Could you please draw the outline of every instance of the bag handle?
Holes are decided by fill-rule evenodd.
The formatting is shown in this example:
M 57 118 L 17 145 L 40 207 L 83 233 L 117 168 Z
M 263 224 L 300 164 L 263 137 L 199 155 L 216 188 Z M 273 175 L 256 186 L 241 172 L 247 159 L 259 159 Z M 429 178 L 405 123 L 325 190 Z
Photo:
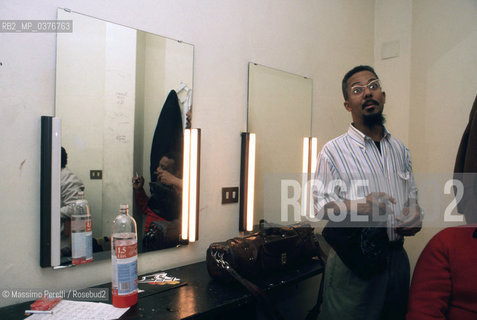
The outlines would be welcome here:
M 259 229 L 258 233 L 262 236 L 265 236 L 273 234 L 282 234 L 284 226 L 267 222 L 264 218 L 259 221 Z

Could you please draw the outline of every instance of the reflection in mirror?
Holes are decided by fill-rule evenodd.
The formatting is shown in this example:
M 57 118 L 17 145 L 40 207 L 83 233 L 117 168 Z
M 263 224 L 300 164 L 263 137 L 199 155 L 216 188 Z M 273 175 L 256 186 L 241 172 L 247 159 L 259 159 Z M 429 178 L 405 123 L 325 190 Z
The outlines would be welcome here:
M 68 155 L 67 168 L 84 184 L 84 195 L 90 206 L 92 225 L 94 259 L 109 258 L 111 225 L 121 203 L 131 204 L 137 224 L 139 252 L 180 245 L 180 217 L 183 128 L 190 127 L 193 72 L 193 46 L 185 43 L 65 10 L 58 9 L 58 20 L 73 20 L 73 33 L 57 34 L 56 116 L 62 119 L 62 139 L 61 143 Z M 63 262 L 67 263 L 71 258 L 68 248 L 70 244 L 69 232 L 64 227 L 71 216 L 62 213 L 63 227 L 62 246 Z M 147 247 L 143 249 L 143 238 L 147 236 Z
M 256 133 L 256 152 L 254 222 L 255 226 L 262 218 L 268 222 L 286 224 L 294 222 L 295 209 L 299 213 L 300 190 L 285 185 L 289 197 L 295 205 L 287 205 L 282 213 L 282 199 L 287 198 L 281 196 L 282 188 L 282 181 L 297 181 L 289 186 L 301 185 L 303 152 L 303 138 L 311 135 L 312 79 L 252 63 L 249 66 L 248 109 L 248 132 Z

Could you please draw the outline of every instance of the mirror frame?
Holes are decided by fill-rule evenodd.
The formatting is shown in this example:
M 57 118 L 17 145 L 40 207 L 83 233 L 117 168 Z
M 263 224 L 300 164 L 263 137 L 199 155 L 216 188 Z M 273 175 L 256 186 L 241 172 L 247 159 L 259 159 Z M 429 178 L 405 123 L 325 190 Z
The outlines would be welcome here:
M 74 266 L 70 264 L 66 265 L 61 265 L 60 246 L 61 242 L 60 227 L 60 191 L 61 135 L 61 119 L 53 116 L 41 116 L 41 162 L 40 197 L 40 266 L 56 269 Z M 198 239 L 198 209 L 199 201 L 198 182 L 196 200 L 197 207 L 194 218 L 197 222 L 195 230 L 195 237 L 192 241 L 186 240 L 180 241 L 180 244 L 188 243 Z M 156 35 L 166 39 L 190 45 L 194 47 L 192 44 L 162 36 Z M 58 10 L 64 10 L 70 13 L 82 14 L 65 8 L 58 8 Z M 102 260 L 110 256 L 109 250 L 104 252 L 108 252 L 107 257 L 102 255 L 99 260 Z M 200 172 L 200 160 L 197 165 L 196 171 Z M 106 22 L 115 23 L 86 15 L 84 15 L 92 18 L 102 20 Z M 192 48 L 192 59 L 194 59 L 194 51 Z M 134 29 L 138 31 L 150 33 L 142 30 Z M 94 261 L 98 261 L 96 255 Z M 192 68 L 192 79 L 194 73 Z M 190 104 L 192 105 L 192 94 Z
M 251 88 L 251 78 L 253 70 L 265 69 L 270 73 L 277 74 L 286 75 L 285 81 L 290 81 L 290 79 L 298 80 L 306 83 L 306 89 L 309 93 L 305 100 L 309 100 L 306 107 L 307 114 L 306 118 L 308 128 L 307 133 L 302 135 L 302 139 L 307 138 L 311 140 L 312 128 L 313 98 L 313 79 L 305 76 L 278 69 L 249 61 L 248 68 L 248 88 L 247 111 L 247 132 L 242 133 L 241 153 L 240 194 L 239 225 L 239 231 L 244 232 L 254 231 L 256 229 L 257 211 L 256 201 L 257 197 L 257 182 L 259 178 L 257 174 L 259 170 L 258 166 L 260 161 L 259 157 L 260 153 L 259 144 L 260 137 L 250 125 L 251 114 L 252 97 L 255 97 Z M 308 172 L 300 172 L 305 170 L 302 165 L 303 159 L 300 162 L 300 166 L 297 173 L 303 175 L 306 173 L 308 178 L 310 172 L 309 167 L 310 162 L 307 156 L 307 164 Z M 250 147 L 248 142 L 252 134 L 256 134 L 256 141 Z M 299 140 L 296 149 L 303 150 L 302 144 L 304 140 Z M 263 215 L 264 220 L 266 217 L 265 206 L 262 207 L 263 212 L 257 212 Z M 254 177 L 250 177 L 250 171 L 253 171 Z M 306 194 L 308 192 L 303 192 L 302 197 Z M 250 157 L 253 153 L 254 157 Z M 304 156 L 300 153 L 300 157 Z M 300 178 L 300 182 L 304 181 Z M 254 108 L 258 107 L 255 104 Z M 295 172 L 290 173 L 295 174 Z

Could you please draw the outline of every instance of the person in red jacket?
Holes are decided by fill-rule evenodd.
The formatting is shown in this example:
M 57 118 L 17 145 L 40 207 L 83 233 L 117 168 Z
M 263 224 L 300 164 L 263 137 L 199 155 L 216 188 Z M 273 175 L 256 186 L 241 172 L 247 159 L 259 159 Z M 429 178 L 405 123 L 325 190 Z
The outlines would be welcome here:
M 156 170 L 157 180 L 150 183 L 151 187 L 151 197 L 148 197 L 144 189 L 144 178 L 136 176 L 132 180 L 135 198 L 137 203 L 141 210 L 146 215 L 145 226 L 145 233 L 149 230 L 150 224 L 154 221 L 172 221 L 178 219 L 180 215 L 180 202 L 182 190 L 182 180 L 178 177 L 176 161 L 177 155 L 170 153 L 162 157 Z
M 432 238 L 421 254 L 415 267 L 409 297 L 407 320 L 477 320 L 477 224 L 447 228 L 441 231 Z
M 456 189 L 456 194 L 461 194 L 462 198 L 458 202 L 458 212 L 464 214 L 467 225 L 444 229 L 432 238 L 423 251 L 418 259 L 411 284 L 407 316 L 407 320 L 445 319 L 450 320 L 477 320 L 477 164 L 477 96 L 471 110 L 468 124 L 463 134 L 457 154 L 454 170 L 454 179 L 461 182 L 460 187 Z

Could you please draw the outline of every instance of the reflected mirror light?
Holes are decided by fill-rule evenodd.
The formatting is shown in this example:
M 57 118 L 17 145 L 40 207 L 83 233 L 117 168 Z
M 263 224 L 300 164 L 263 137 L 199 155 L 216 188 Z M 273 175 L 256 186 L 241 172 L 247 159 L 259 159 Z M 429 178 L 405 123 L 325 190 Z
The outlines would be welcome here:
M 190 128 L 191 117 L 193 69 L 193 45 L 105 21 L 63 9 L 58 9 L 58 20 L 71 20 L 73 24 L 73 33 L 57 33 L 57 60 L 55 116 L 62 120 L 61 146 L 65 148 L 68 157 L 67 168 L 76 175 L 84 186 L 84 193 L 91 210 L 94 251 L 94 260 L 109 259 L 111 225 L 121 203 L 129 203 L 137 223 L 139 252 L 148 251 L 188 243 L 181 241 L 181 189 L 158 178 L 159 163 L 163 157 L 173 161 L 173 166 L 166 170 L 178 179 L 182 179 L 183 129 Z M 146 245 L 143 239 L 150 234 L 145 224 L 166 219 L 171 224 L 154 223 L 160 228 L 176 231 L 166 246 Z M 152 213 L 146 213 L 133 192 L 132 179 L 136 175 L 144 177 L 145 200 Z M 72 258 L 66 249 L 71 246 L 68 233 L 63 226 L 61 240 L 62 262 L 67 264 Z M 164 214 L 169 207 L 176 208 L 177 214 Z M 174 196 L 176 205 L 166 205 Z M 68 215 L 62 215 L 62 226 L 68 219 Z M 155 190 L 164 191 L 159 198 Z
M 306 136 L 303 140 L 303 160 L 302 171 L 303 175 L 302 180 L 302 186 L 308 185 L 307 184 L 309 178 L 308 176 L 310 159 L 309 158 L 310 155 L 309 148 L 310 139 Z M 302 199 L 301 203 L 302 207 L 302 216 L 306 216 L 307 212 L 307 205 L 308 201 L 307 200 L 308 194 L 306 188 L 302 188 Z
M 313 210 L 312 212 L 313 207 L 312 188 L 311 182 L 314 176 L 316 170 L 318 149 L 318 143 L 316 137 L 303 137 L 303 154 L 302 177 L 302 182 L 301 184 L 302 188 L 301 201 L 301 214 L 303 217 L 307 216 L 312 218 Z

